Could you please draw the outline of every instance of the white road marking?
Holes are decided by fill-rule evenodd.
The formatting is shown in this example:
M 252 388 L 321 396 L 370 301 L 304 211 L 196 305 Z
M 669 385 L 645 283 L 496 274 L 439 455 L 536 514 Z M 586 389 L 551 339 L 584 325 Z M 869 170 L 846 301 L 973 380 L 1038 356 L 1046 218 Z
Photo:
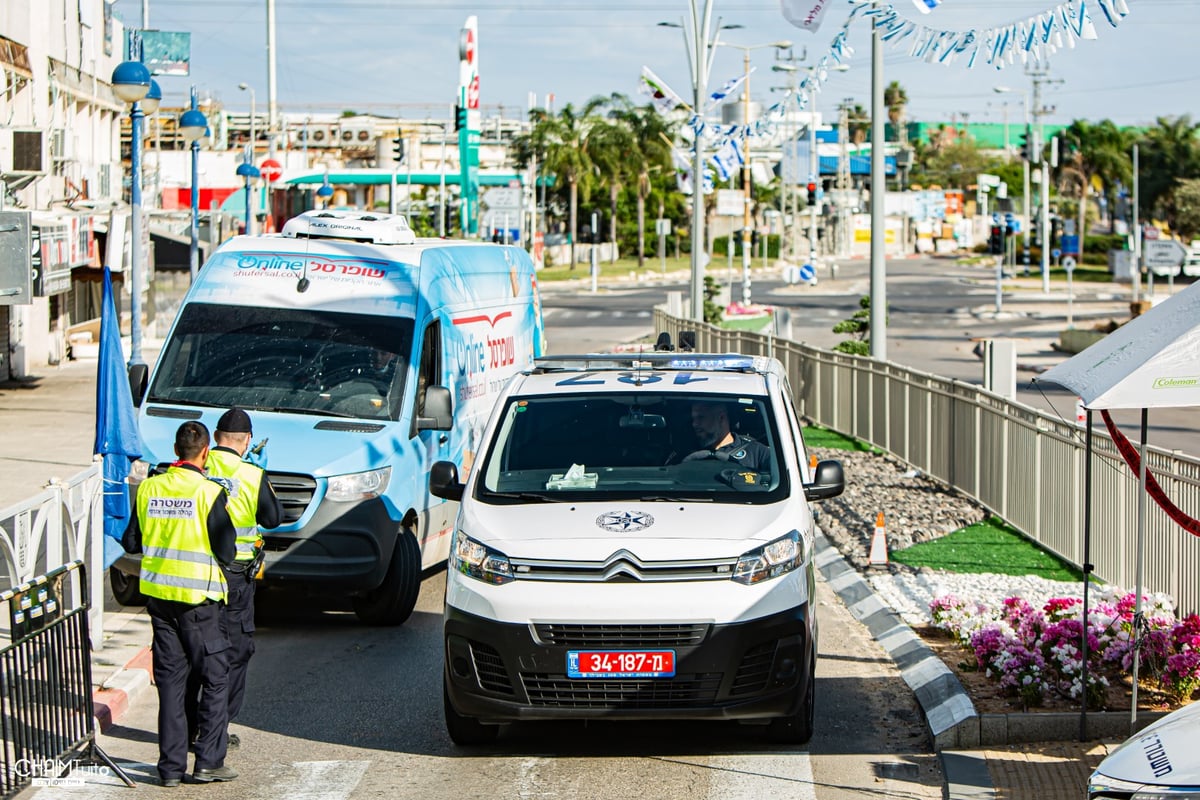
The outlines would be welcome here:
M 816 800 L 812 767 L 808 751 L 799 751 L 792 754 L 721 756 L 706 759 L 707 765 L 712 771 L 708 794 L 709 800 L 728 800 L 732 798 L 754 798 L 758 800 Z
M 272 796 L 289 798 L 289 800 L 347 800 L 370 766 L 369 760 L 335 761 L 294 762 L 286 777 L 271 787 Z

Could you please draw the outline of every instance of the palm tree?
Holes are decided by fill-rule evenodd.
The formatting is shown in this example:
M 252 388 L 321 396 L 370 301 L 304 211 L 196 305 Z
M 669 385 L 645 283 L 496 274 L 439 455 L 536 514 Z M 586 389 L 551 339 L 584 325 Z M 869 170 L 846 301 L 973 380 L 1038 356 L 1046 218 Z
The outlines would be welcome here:
M 599 183 L 608 186 L 610 205 L 610 221 L 614 261 L 616 257 L 618 201 L 626 181 L 632 177 L 627 159 L 637 146 L 630 128 L 611 114 L 594 124 L 589 137 L 589 148 L 593 164 L 593 171 Z
M 595 98 L 577 110 L 570 102 L 555 116 L 542 109 L 534 109 L 530 111 L 531 130 L 514 138 L 513 146 L 514 158 L 519 167 L 527 167 L 535 155 L 540 156 L 543 171 L 554 176 L 556 186 L 566 185 L 569 196 L 569 218 L 571 269 L 575 269 L 575 250 L 578 226 L 578 205 L 581 194 L 586 203 L 594 182 L 594 166 L 589 150 L 589 135 L 599 120 L 594 111 L 603 103 L 603 99 Z
M 1087 233 L 1086 218 L 1088 197 L 1095 181 L 1099 180 L 1105 194 L 1117 181 L 1128 180 L 1130 172 L 1130 159 L 1125 149 L 1125 136 L 1111 120 L 1106 119 L 1094 124 L 1084 120 L 1076 120 L 1059 134 L 1062 152 L 1060 174 L 1069 175 L 1079 186 L 1078 228 L 1082 247 Z
M 614 94 L 611 99 L 614 106 L 612 116 L 626 125 L 632 137 L 633 147 L 624 155 L 624 165 L 636 182 L 637 214 L 637 251 L 639 268 L 645 265 L 645 213 L 646 201 L 652 190 L 651 175 L 656 172 L 668 173 L 671 167 L 670 147 L 676 127 L 657 112 L 652 105 L 636 106 L 624 95 Z
M 884 88 L 884 104 L 887 109 L 888 118 L 896 133 L 896 140 L 904 147 L 907 143 L 907 133 L 905 125 L 905 112 L 909 98 L 905 90 L 898 81 L 892 81 Z
M 1190 114 L 1176 117 L 1158 117 L 1155 126 L 1146 131 L 1141 144 L 1141 155 L 1139 169 L 1139 208 L 1148 218 L 1157 212 L 1174 229 L 1176 212 L 1174 194 L 1178 179 L 1200 177 L 1200 149 L 1196 138 L 1200 125 L 1192 121 Z

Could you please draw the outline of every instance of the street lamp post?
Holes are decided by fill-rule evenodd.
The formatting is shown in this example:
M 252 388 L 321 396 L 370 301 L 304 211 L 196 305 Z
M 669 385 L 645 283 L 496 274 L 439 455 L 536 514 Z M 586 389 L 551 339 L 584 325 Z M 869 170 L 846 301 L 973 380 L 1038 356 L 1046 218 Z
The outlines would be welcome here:
M 131 349 L 128 363 L 130 367 L 144 363 L 141 356 L 141 292 L 139 272 L 142 267 L 142 178 L 141 174 L 142 126 L 144 115 L 142 102 L 149 94 L 152 82 L 149 70 L 139 61 L 126 61 L 117 65 L 112 74 L 112 86 L 116 96 L 131 107 L 131 246 L 130 269 L 131 315 Z
M 249 160 L 252 164 L 255 159 L 256 131 L 256 100 L 254 88 L 243 82 L 238 85 L 239 90 L 248 91 L 250 95 L 250 111 L 249 130 L 250 152 Z
M 792 47 L 792 42 L 785 40 L 753 45 L 738 45 L 722 42 L 716 44 L 742 50 L 744 59 L 743 104 L 743 196 L 742 261 L 742 305 L 749 305 L 751 301 L 751 263 L 752 259 L 751 246 L 751 206 L 752 202 L 751 181 L 751 164 L 749 144 L 750 110 L 750 50 L 772 47 L 779 49 L 786 49 Z
M 1030 179 L 1029 162 L 1022 157 L 1023 175 L 1023 207 L 1024 227 L 1022 232 L 1023 244 L 1023 260 L 1024 272 L 1028 274 L 1030 259 L 1030 249 L 1032 222 L 1030 215 Z M 1031 129 L 1029 111 L 1028 94 L 1024 92 L 1018 92 L 1010 87 L 1002 86 L 996 86 L 993 90 L 997 93 L 1016 93 L 1021 95 L 1026 138 L 1031 148 L 1034 143 L 1030 137 Z M 1007 147 L 1007 109 L 1006 111 L 1006 149 Z
M 689 2 L 690 15 L 687 24 L 681 19 L 680 23 L 660 22 L 659 26 L 677 28 L 682 30 L 693 90 L 693 110 L 696 123 L 693 139 L 692 224 L 690 315 L 693 320 L 703 322 L 704 272 L 705 264 L 703 259 L 704 215 L 703 173 L 706 158 L 703 131 L 708 77 L 720 30 L 739 26 L 721 26 L 719 17 L 710 40 L 712 0 L 704 0 L 703 11 L 697 12 L 696 0 Z
M 195 281 L 199 268 L 199 184 L 198 169 L 200 145 L 200 139 L 204 137 L 207 127 L 207 118 L 198 108 L 196 86 L 190 88 L 190 108 L 181 114 L 179 121 L 179 132 L 186 141 L 190 142 L 191 158 L 191 189 L 190 193 L 191 207 L 189 265 L 191 281 Z
M 252 164 L 244 160 L 236 169 L 236 174 L 244 179 L 245 205 L 245 235 L 252 235 L 251 221 L 252 219 L 251 204 L 251 186 L 252 180 L 260 177 L 260 171 Z

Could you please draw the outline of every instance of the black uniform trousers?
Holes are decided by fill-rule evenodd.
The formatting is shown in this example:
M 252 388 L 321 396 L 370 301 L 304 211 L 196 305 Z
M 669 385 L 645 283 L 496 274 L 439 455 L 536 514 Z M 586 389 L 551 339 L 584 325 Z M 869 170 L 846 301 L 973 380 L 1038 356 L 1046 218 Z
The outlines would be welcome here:
M 225 612 L 227 635 L 231 645 L 229 653 L 229 675 L 227 684 L 228 704 L 228 718 L 230 722 L 235 720 L 243 704 L 248 664 L 255 651 L 254 632 L 254 604 L 256 583 L 252 575 L 227 568 L 226 575 L 228 590 Z M 202 691 L 199 675 L 193 674 L 187 688 L 187 716 L 191 738 L 194 739 L 198 729 L 198 717 L 197 708 Z
M 214 602 L 192 605 L 150 597 L 146 603 L 153 630 L 153 671 L 159 699 L 158 728 L 160 757 L 157 768 L 161 779 L 181 778 L 187 771 L 189 732 L 185 700 L 190 674 L 198 677 L 202 695 L 197 711 L 198 731 L 195 768 L 217 768 L 223 766 L 227 748 L 228 705 L 227 682 L 231 647 L 226 632 L 224 603 Z

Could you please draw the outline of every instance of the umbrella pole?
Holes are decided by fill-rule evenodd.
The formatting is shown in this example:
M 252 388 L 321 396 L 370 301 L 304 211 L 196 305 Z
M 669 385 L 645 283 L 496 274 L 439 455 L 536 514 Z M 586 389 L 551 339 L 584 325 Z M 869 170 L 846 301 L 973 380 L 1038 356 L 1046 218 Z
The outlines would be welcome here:
M 1082 599 L 1083 603 L 1082 618 L 1082 663 L 1081 670 L 1082 702 L 1079 726 L 1079 741 L 1086 741 L 1086 723 L 1088 702 L 1089 650 L 1088 632 L 1090 576 L 1093 568 L 1090 559 L 1091 513 L 1093 440 L 1093 409 L 1087 409 L 1086 422 L 1084 516 L 1082 569 L 1083 575 Z
M 1143 614 L 1142 608 L 1143 560 L 1143 544 L 1145 527 L 1148 423 L 1148 409 L 1143 408 L 1141 412 L 1141 431 L 1140 458 L 1135 560 L 1135 604 L 1133 626 L 1132 696 L 1130 722 L 1130 734 L 1136 732 L 1140 652 L 1142 643 Z

